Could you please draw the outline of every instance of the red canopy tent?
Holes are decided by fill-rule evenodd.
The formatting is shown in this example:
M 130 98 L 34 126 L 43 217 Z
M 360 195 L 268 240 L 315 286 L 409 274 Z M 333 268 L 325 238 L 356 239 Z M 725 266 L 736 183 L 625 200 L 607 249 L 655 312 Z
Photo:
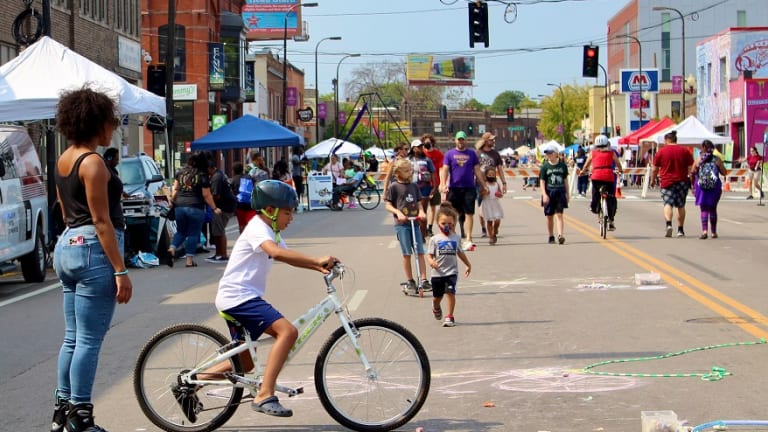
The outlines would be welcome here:
M 617 142 L 621 145 L 626 145 L 630 144 L 630 141 L 632 137 L 644 135 L 646 131 L 656 125 L 659 122 L 655 120 L 650 120 L 650 121 L 637 130 L 630 133 L 620 138 Z M 635 144 L 638 142 L 636 140 Z
M 627 136 L 628 140 L 627 144 L 638 144 L 645 138 L 650 137 L 676 124 L 674 121 L 667 117 L 666 117 L 655 123 L 651 127 L 647 127 L 648 123 L 639 129 L 632 134 Z

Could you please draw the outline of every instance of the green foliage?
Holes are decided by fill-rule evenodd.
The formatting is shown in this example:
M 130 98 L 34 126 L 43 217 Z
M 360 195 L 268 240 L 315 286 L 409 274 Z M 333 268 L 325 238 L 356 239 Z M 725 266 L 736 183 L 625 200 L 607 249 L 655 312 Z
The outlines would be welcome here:
M 489 105 L 484 104 L 476 99 L 475 98 L 471 98 L 462 104 L 461 108 L 464 109 L 479 111 L 483 111 L 488 109 Z
M 573 131 L 581 129 L 581 124 L 584 114 L 588 112 L 588 86 L 563 85 L 561 94 L 560 89 L 555 89 L 552 95 L 544 97 L 541 102 L 542 112 L 542 117 L 539 123 L 538 128 L 547 139 L 554 139 L 565 145 L 570 145 L 574 140 Z M 562 123 L 564 126 L 562 134 L 558 133 L 558 125 Z M 565 136 L 565 143 L 562 142 Z
M 506 111 L 509 106 L 518 108 L 521 102 L 527 98 L 523 92 L 507 90 L 497 95 L 490 107 L 490 112 L 493 114 L 502 115 L 506 115 Z

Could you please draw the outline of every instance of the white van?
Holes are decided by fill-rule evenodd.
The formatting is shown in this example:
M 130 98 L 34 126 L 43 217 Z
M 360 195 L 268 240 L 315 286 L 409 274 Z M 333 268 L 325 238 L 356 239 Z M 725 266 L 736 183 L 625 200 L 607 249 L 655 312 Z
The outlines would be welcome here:
M 46 184 L 43 179 L 40 160 L 32 141 L 24 128 L 0 124 L 0 274 L 16 271 L 16 259 L 20 263 L 24 280 L 28 282 L 43 282 L 46 275 L 46 254 L 48 218 L 48 210 L 46 190 Z

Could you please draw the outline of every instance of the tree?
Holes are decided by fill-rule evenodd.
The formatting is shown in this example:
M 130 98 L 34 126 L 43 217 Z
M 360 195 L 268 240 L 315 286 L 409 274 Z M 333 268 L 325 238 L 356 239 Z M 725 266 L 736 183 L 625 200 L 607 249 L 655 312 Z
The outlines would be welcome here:
M 435 86 L 424 86 L 416 87 L 407 85 L 404 62 L 394 62 L 386 61 L 381 63 L 371 63 L 358 67 L 352 71 L 352 78 L 345 86 L 345 94 L 352 100 L 356 100 L 360 95 L 368 93 L 375 93 L 379 95 L 386 106 L 399 108 L 403 102 L 407 102 L 412 109 L 437 110 L 442 104 L 444 88 Z
M 556 89 L 552 95 L 544 97 L 541 102 L 542 112 L 542 116 L 538 128 L 543 134 L 547 138 L 561 141 L 564 135 L 566 141 L 564 145 L 568 145 L 572 143 L 573 139 L 573 131 L 582 129 L 580 124 L 584 116 L 588 111 L 588 86 L 564 85 L 560 94 L 560 89 Z M 562 135 L 558 130 L 559 124 L 563 124 L 563 130 Z
M 471 98 L 463 103 L 461 106 L 462 109 L 481 111 L 487 110 L 489 107 L 488 105 L 484 104 L 476 99 L 475 98 Z
M 511 91 L 507 90 L 497 95 L 490 107 L 490 111 L 492 114 L 505 115 L 508 107 L 512 107 L 517 108 L 524 99 L 526 99 L 526 95 L 522 92 L 518 91 Z

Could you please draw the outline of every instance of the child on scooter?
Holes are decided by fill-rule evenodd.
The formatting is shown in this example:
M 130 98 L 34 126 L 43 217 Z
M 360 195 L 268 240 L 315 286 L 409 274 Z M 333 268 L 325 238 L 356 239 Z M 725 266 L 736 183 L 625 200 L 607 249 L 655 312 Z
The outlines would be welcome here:
M 420 229 L 412 230 L 417 225 L 412 221 L 408 221 L 409 217 L 425 218 L 425 213 L 419 204 L 421 198 L 418 186 L 411 182 L 413 168 L 411 162 L 406 159 L 399 159 L 394 164 L 393 168 L 395 180 L 386 190 L 383 198 L 387 210 L 394 215 L 396 235 L 401 247 L 403 268 L 406 278 L 406 293 L 411 294 L 417 293 L 417 285 L 414 279 L 411 261 L 411 254 L 417 254 L 420 282 L 418 286 L 425 290 L 432 288 L 426 277 L 426 269 L 424 255 L 423 240 Z
M 445 294 L 447 301 L 447 313 L 443 322 L 443 327 L 455 327 L 454 313 L 456 288 L 459 270 L 457 257 L 466 265 L 465 277 L 468 277 L 471 271 L 471 265 L 467 256 L 461 248 L 461 237 L 455 233 L 455 227 L 458 216 L 458 212 L 446 201 L 439 206 L 437 217 L 438 230 L 430 240 L 428 248 L 428 258 L 429 264 L 432 269 L 432 280 L 433 295 L 432 310 L 434 318 L 438 320 L 442 319 L 441 301 Z

